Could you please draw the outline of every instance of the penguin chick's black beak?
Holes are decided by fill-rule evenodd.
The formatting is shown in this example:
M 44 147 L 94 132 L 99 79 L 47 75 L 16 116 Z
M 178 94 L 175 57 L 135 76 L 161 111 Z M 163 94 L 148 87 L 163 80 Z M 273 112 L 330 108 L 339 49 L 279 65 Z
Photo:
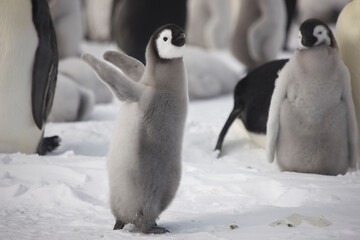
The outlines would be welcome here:
M 179 35 L 174 39 L 173 38 L 172 44 L 179 47 L 185 46 L 184 45 L 186 41 L 186 37 L 185 33 L 182 33 Z
M 311 47 L 316 43 L 318 39 L 316 37 L 312 36 L 303 36 L 301 42 L 303 46 L 307 47 Z

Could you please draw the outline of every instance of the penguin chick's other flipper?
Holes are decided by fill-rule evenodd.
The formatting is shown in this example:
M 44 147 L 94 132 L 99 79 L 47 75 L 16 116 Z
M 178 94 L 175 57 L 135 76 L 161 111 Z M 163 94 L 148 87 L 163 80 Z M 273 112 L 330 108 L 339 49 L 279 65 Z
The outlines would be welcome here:
M 119 52 L 113 51 L 108 51 L 104 53 L 104 59 L 110 62 L 123 71 L 123 73 L 136 82 L 140 80 L 145 70 L 145 67 L 143 63 L 136 59 L 125 54 Z
M 46 122 L 52 106 L 56 84 L 58 64 L 58 57 L 56 37 L 53 25 L 51 21 L 49 9 L 47 4 L 33 4 L 34 7 L 33 12 L 33 21 L 37 30 L 39 41 L 38 47 L 36 51 L 36 55 L 33 70 L 32 93 L 32 109 L 34 120 L 38 128 L 41 129 Z M 41 0 L 32 0 L 38 2 Z
M 138 101 L 143 92 L 147 88 L 146 86 L 131 80 L 128 77 L 121 73 L 111 66 L 98 59 L 90 54 L 83 54 L 82 59 L 92 67 L 97 74 L 100 79 L 109 87 L 117 98 L 121 101 L 129 101 L 133 102 Z
M 61 140 L 61 138 L 57 136 L 51 136 L 53 137 L 48 137 L 42 138 L 39 144 L 37 152 L 40 155 L 44 155 L 49 152 L 51 152 L 57 148 L 60 144 Z

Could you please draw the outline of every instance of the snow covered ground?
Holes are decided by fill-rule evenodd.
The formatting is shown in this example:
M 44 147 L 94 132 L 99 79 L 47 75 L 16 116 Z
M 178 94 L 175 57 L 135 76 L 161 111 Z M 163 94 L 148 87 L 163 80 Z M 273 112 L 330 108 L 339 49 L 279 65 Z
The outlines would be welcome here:
M 224 239 L 334 239 L 351 240 L 360 239 L 360 172 L 350 172 L 344 176 L 327 176 L 284 172 L 280 172 L 275 165 L 266 163 L 264 150 L 258 148 L 247 139 L 236 124 L 231 128 L 224 143 L 223 154 L 220 159 L 213 151 L 219 133 L 233 105 L 231 94 L 214 99 L 190 102 L 183 152 L 183 170 L 181 184 L 175 199 L 171 205 L 160 217 L 158 224 L 167 228 L 172 233 L 164 235 L 144 235 L 130 225 L 119 231 L 112 231 L 114 220 L 110 212 L 108 202 L 108 182 L 106 168 L 106 156 L 116 116 L 121 105 L 118 101 L 108 105 L 97 105 L 89 121 L 73 123 L 49 123 L 46 128 L 46 135 L 60 135 L 63 143 L 55 152 L 46 156 L 16 154 L 8 155 L 0 155 L 0 240 L 34 239 L 38 240 L 59 239 L 73 240 L 112 239 L 188 239 L 201 240 Z

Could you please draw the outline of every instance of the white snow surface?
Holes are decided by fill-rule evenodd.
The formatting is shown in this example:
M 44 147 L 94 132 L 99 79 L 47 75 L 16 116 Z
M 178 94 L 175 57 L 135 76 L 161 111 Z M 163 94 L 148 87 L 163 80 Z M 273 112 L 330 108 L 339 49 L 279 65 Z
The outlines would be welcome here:
M 222 155 L 219 159 L 213 150 L 219 133 L 233 106 L 232 94 L 214 99 L 190 102 L 183 149 L 183 167 L 181 184 L 174 200 L 170 206 L 159 218 L 158 224 L 168 229 L 171 233 L 163 235 L 148 235 L 140 233 L 133 225 L 127 225 L 123 230 L 113 231 L 114 219 L 109 209 L 108 182 L 106 167 L 106 157 L 116 116 L 121 106 L 120 101 L 107 105 L 97 105 L 88 121 L 72 123 L 48 123 L 45 131 L 47 136 L 58 135 L 62 137 L 62 145 L 56 151 L 46 156 L 16 154 L 0 155 L 0 240 L 34 239 L 38 240 L 61 239 L 71 240 L 114 239 L 190 239 L 198 240 L 233 239 L 297 239 L 301 240 L 328 239 L 356 240 L 360 238 L 360 171 L 349 172 L 344 176 L 329 176 L 284 172 L 280 172 L 275 164 L 269 164 L 265 159 L 265 152 L 250 142 L 235 123 L 231 128 L 224 142 Z

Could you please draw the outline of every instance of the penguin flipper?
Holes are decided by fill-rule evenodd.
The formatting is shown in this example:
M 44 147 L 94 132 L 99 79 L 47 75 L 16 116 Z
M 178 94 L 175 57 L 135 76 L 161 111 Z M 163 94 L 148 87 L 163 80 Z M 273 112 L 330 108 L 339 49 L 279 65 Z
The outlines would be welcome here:
M 136 59 L 125 54 L 119 52 L 113 51 L 108 51 L 104 53 L 104 59 L 113 64 L 117 67 L 121 69 L 124 73 L 126 75 L 131 79 L 134 81 L 138 82 L 141 78 L 145 70 L 145 67 L 143 63 Z
M 139 100 L 139 99 L 142 94 L 148 87 L 137 82 L 133 81 L 113 67 L 98 59 L 90 54 L 83 54 L 82 59 L 96 72 L 98 76 L 110 89 L 117 98 L 121 101 L 130 101 L 134 102 Z
M 49 8 L 46 2 L 43 4 L 38 3 L 33 9 L 33 21 L 38 33 L 39 42 L 37 47 L 32 76 L 33 77 L 32 84 L 32 111 L 34 120 L 38 128 L 42 129 L 50 112 L 52 106 L 56 84 L 58 65 L 58 56 L 55 31 L 51 19 Z
M 271 163 L 274 161 L 275 155 L 276 146 L 279 132 L 280 124 L 280 114 L 281 104 L 286 97 L 287 93 L 287 81 L 289 77 L 289 74 L 287 74 L 284 71 L 288 63 L 287 63 L 279 74 L 279 77 L 276 79 L 274 91 L 271 100 L 269 110 L 267 125 L 266 151 L 267 160 Z

